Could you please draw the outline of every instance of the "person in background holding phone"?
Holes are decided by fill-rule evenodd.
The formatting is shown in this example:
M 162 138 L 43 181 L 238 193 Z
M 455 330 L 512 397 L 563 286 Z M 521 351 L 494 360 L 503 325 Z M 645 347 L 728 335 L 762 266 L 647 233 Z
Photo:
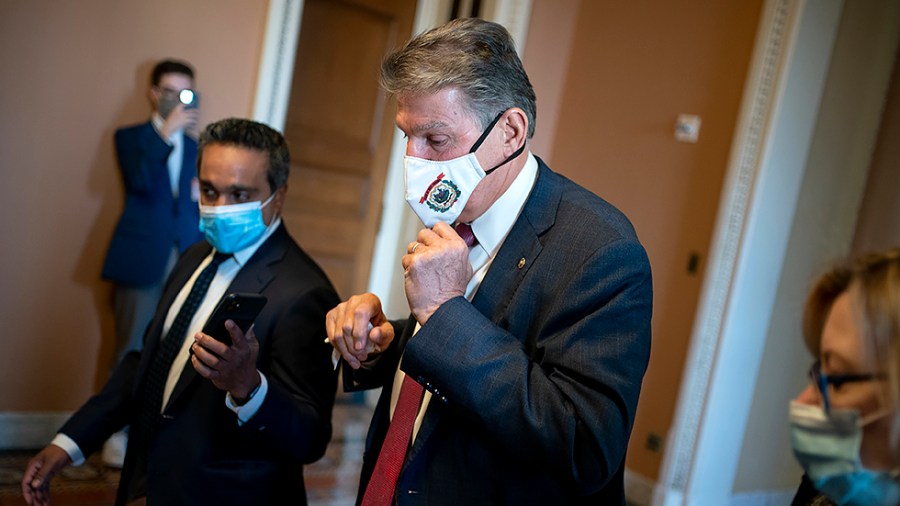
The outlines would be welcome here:
M 148 94 L 152 108 L 150 121 L 118 129 L 115 133 L 115 147 L 125 192 L 124 209 L 112 237 L 103 267 L 102 276 L 113 283 L 113 302 L 116 344 L 110 371 L 119 363 L 127 352 L 141 349 L 143 333 L 151 319 L 162 290 L 163 283 L 179 255 L 192 244 L 203 238 L 197 228 L 198 214 L 198 194 L 195 169 L 197 142 L 185 132 L 196 128 L 199 113 L 194 92 L 194 72 L 190 65 L 182 61 L 164 60 L 156 64 L 151 74 L 151 85 Z M 128 434 L 124 430 L 112 436 L 104 446 L 102 455 L 105 465 L 121 468 Z M 186 104 L 180 99 L 183 92 L 192 99 Z
M 129 351 L 104 387 L 67 421 L 54 440 L 28 463 L 21 486 L 28 504 L 49 504 L 51 479 L 67 464 L 79 464 L 111 434 L 128 424 L 132 424 L 116 502 L 121 505 L 145 498 L 152 504 L 177 505 L 218 504 L 306 504 L 302 466 L 321 458 L 329 441 L 337 375 L 331 361 L 331 346 L 324 344 L 326 312 L 340 301 L 326 275 L 290 236 L 281 220 L 290 166 L 288 148 L 282 135 L 262 123 L 231 118 L 208 125 L 199 139 L 198 170 L 201 191 L 200 221 L 206 240 L 189 248 L 178 261 L 168 279 L 145 337 L 143 351 Z M 246 335 L 232 322 L 226 324 L 233 343 L 229 346 L 200 331 L 223 296 L 235 292 L 260 294 L 268 300 Z
M 114 299 L 117 345 L 113 368 L 128 351 L 140 349 L 143 333 L 153 314 L 164 281 L 179 255 L 203 236 L 198 230 L 198 191 L 195 168 L 198 143 L 186 133 L 197 126 L 199 112 L 193 99 L 188 105 L 181 102 L 180 95 L 184 90 L 194 91 L 194 72 L 186 62 L 165 60 L 157 63 L 152 72 L 149 96 L 153 109 L 150 121 L 118 129 L 115 134 L 115 147 L 125 190 L 124 208 L 111 241 L 102 271 L 103 278 L 115 284 Z

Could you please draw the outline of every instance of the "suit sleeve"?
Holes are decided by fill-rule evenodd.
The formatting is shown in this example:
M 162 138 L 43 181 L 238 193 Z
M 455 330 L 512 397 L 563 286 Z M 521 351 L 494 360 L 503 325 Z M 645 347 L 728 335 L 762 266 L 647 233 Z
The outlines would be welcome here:
M 343 359 L 339 362 L 341 367 L 344 390 L 348 392 L 360 391 L 390 386 L 400 360 L 400 348 L 399 344 L 415 325 L 415 321 L 411 316 L 409 320 L 396 320 L 390 322 L 394 329 L 394 338 L 389 347 L 379 354 L 369 355 L 369 359 L 359 368 L 355 370 L 347 366 Z
M 125 186 L 128 191 L 140 194 L 152 192 L 155 187 L 159 185 L 159 180 L 168 178 L 167 160 L 173 148 L 160 137 L 150 125 L 143 127 L 118 130 L 115 135 L 115 143 L 116 151 Z
M 133 385 L 140 360 L 140 352 L 132 351 L 124 357 L 100 392 L 89 399 L 63 426 L 59 431 L 74 440 L 85 457 L 101 447 L 108 437 L 125 427 L 129 422 L 134 409 Z
M 552 291 L 528 294 L 536 303 L 518 301 L 523 309 L 510 315 L 512 328 L 525 329 L 525 335 L 514 335 L 484 316 L 462 296 L 445 303 L 406 345 L 402 369 L 440 395 L 432 398 L 465 417 L 512 458 L 533 464 L 562 480 L 584 495 L 601 489 L 622 465 L 635 413 L 640 386 L 649 357 L 652 290 L 649 265 L 644 250 L 636 240 L 624 239 L 600 246 L 579 265 L 531 267 L 538 286 L 553 285 Z
M 337 374 L 331 365 L 331 346 L 325 343 L 325 313 L 340 301 L 330 287 L 318 287 L 296 296 L 277 317 L 268 337 L 269 349 L 259 368 L 268 378 L 269 390 L 259 410 L 241 429 L 257 435 L 277 453 L 286 452 L 307 464 L 321 457 L 331 436 L 331 413 L 335 395 Z

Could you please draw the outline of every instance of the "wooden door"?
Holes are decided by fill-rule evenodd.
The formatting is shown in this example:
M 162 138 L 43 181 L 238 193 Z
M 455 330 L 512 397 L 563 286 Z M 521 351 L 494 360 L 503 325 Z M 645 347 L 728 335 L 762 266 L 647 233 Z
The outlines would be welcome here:
M 283 211 L 284 221 L 301 246 L 322 266 L 343 298 L 366 290 L 376 233 L 380 221 L 384 184 L 392 143 L 395 108 L 378 86 L 378 72 L 384 55 L 410 38 L 416 0 L 305 0 L 289 103 L 284 132 L 292 157 L 288 196 Z

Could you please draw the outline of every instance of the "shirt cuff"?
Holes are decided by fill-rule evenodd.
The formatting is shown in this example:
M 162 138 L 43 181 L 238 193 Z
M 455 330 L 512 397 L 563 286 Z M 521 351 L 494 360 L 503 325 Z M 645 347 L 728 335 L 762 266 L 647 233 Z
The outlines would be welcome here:
M 67 453 L 72 461 L 72 466 L 81 466 L 85 461 L 85 457 L 77 444 L 68 436 L 62 433 L 58 433 L 50 443 L 61 448 Z
M 240 406 L 236 405 L 229 391 L 226 395 L 225 405 L 238 416 L 238 425 L 241 426 L 249 421 L 257 412 L 262 403 L 265 398 L 268 389 L 266 376 L 260 372 L 258 372 L 261 382 L 258 388 L 251 395 L 247 402 Z

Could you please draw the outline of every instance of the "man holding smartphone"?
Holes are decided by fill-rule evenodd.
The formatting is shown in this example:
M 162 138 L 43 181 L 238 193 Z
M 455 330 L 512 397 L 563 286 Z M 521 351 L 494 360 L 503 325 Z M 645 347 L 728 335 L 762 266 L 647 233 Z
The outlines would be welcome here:
M 67 464 L 79 464 L 111 434 L 129 423 L 131 428 L 116 504 L 126 504 L 145 498 L 155 504 L 305 504 L 302 467 L 322 457 L 329 439 L 337 376 L 331 364 L 331 347 L 323 343 L 326 311 L 340 301 L 328 279 L 316 263 L 303 252 L 288 233 L 280 217 L 286 194 L 290 162 L 284 136 L 266 126 L 249 120 L 229 118 L 209 125 L 200 137 L 198 172 L 200 187 L 200 227 L 207 239 L 187 249 L 172 270 L 144 339 L 144 350 L 128 352 L 105 386 L 68 420 L 52 443 L 29 462 L 21 485 L 28 504 L 49 504 L 51 479 Z M 200 331 L 221 299 L 231 293 L 260 294 L 267 302 L 246 334 L 230 320 L 226 324 L 232 343 L 228 345 Z
M 197 230 L 198 212 L 197 208 L 198 194 L 195 165 L 197 152 L 197 141 L 187 133 L 196 127 L 200 115 L 193 98 L 188 105 L 179 100 L 182 94 L 194 96 L 194 71 L 188 63 L 175 60 L 164 60 L 155 65 L 151 75 L 151 85 L 148 95 L 153 109 L 150 121 L 118 129 L 115 134 L 115 147 L 125 191 L 124 209 L 111 240 L 103 268 L 103 278 L 115 283 L 114 302 L 117 345 L 114 366 L 128 351 L 140 349 L 143 333 L 152 316 L 165 279 L 180 253 L 203 237 Z
M 162 290 L 163 283 L 179 255 L 203 237 L 197 230 L 198 213 L 197 208 L 198 193 L 195 170 L 197 143 L 186 131 L 191 131 L 196 127 L 199 115 L 194 89 L 194 71 L 188 63 L 176 60 L 162 60 L 153 67 L 148 95 L 152 108 L 150 121 L 118 129 L 115 134 L 115 147 L 125 192 L 124 209 L 112 237 L 102 271 L 103 278 L 114 283 L 113 300 L 116 342 L 111 371 L 128 351 L 141 349 L 144 330 L 151 319 Z M 128 432 L 122 431 L 112 436 L 104 446 L 102 457 L 105 464 L 114 467 L 122 467 Z M 190 98 L 186 104 L 181 97 Z

